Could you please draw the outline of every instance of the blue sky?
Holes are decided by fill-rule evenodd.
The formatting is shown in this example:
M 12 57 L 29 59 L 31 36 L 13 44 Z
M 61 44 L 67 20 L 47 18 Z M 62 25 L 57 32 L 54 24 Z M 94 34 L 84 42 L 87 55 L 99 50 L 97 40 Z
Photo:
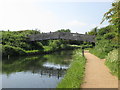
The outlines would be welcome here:
M 72 32 L 84 33 L 89 31 L 93 28 L 97 26 L 102 27 L 108 25 L 107 21 L 106 23 L 105 21 L 101 26 L 100 23 L 105 12 L 107 12 L 111 7 L 111 3 L 113 2 L 68 2 L 42 2 L 38 0 L 16 0 L 12 0 L 9 2 L 4 2 L 8 0 L 3 0 L 3 1 L 0 6 L 2 14 L 1 13 L 0 19 L 4 21 L 0 22 L 0 30 L 9 30 L 14 31 L 30 29 L 38 29 L 42 32 L 57 31 L 55 30 L 64 29 L 71 29 Z

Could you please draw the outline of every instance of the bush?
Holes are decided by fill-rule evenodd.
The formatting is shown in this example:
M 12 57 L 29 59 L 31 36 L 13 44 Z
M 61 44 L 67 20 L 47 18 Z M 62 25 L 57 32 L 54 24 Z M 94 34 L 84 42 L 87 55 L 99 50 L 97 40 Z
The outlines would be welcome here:
M 3 45 L 2 48 L 3 57 L 4 56 L 8 56 L 6 55 L 14 56 L 18 55 L 16 56 L 21 55 L 25 55 L 26 53 L 24 50 L 18 47 L 15 47 L 7 45 Z
M 59 49 L 60 49 L 61 42 L 59 41 L 61 40 L 53 40 L 55 41 L 51 40 L 49 44 L 52 48 L 53 51 Z
M 107 40 L 103 39 L 101 40 L 97 42 L 96 41 L 96 46 L 92 49 L 90 49 L 90 52 L 94 54 L 100 58 L 102 59 L 105 58 L 105 57 L 108 53 L 114 49 L 115 45 L 115 44 Z
M 66 44 L 62 44 L 59 46 L 63 49 L 67 47 L 67 45 Z
M 105 34 L 113 32 L 117 32 L 117 30 L 115 26 L 113 25 L 108 25 L 108 26 L 98 29 L 98 34 L 99 36 L 103 36 Z
M 31 49 L 28 50 L 39 50 L 44 51 L 44 50 L 43 46 L 41 42 L 33 42 L 29 44 L 31 45 Z
M 104 38 L 109 40 L 115 38 L 115 33 L 108 33 L 104 35 Z
M 25 50 L 33 50 L 31 49 L 35 50 L 32 48 L 39 49 L 37 50 L 41 49 L 39 50 L 43 49 L 43 48 L 40 42 L 34 42 L 32 43 L 27 41 L 28 39 L 28 35 L 40 33 L 39 31 L 31 30 L 26 30 L 24 31 L 2 31 L 2 44 L 5 45 L 9 45 L 15 47 L 19 47 Z

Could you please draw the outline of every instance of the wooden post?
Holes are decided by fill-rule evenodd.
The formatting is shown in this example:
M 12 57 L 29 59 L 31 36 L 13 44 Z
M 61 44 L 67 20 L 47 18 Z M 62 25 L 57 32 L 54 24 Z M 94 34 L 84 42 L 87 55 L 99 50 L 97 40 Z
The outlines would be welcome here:
M 10 57 L 10 55 L 8 55 L 8 60 Z
M 82 55 L 84 58 L 84 47 L 82 47 Z

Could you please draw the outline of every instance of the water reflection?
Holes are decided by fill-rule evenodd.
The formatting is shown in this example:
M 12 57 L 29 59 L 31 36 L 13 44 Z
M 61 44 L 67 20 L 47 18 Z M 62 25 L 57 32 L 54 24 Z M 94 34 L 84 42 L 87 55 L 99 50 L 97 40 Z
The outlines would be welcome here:
M 57 52 L 52 54 L 40 56 L 41 55 L 25 57 L 20 57 L 12 58 L 8 60 L 7 59 L 3 59 L 2 66 L 2 70 L 3 84 L 3 88 L 18 88 L 23 87 L 23 86 L 20 82 L 24 81 L 23 82 L 24 84 L 24 88 L 47 88 L 45 87 L 51 88 L 55 88 L 57 84 L 61 79 L 64 75 L 66 71 L 66 70 L 69 66 L 70 61 L 72 53 L 72 51 L 64 51 L 60 52 Z M 32 82 L 36 80 L 34 79 L 37 79 L 37 82 L 41 84 L 41 85 L 31 83 L 29 80 L 32 81 Z M 46 84 L 43 84 L 42 80 L 45 81 Z M 20 80 L 24 78 L 26 81 L 22 80 L 22 81 Z M 26 80 L 28 77 L 29 79 L 28 81 Z M 27 75 L 27 77 L 25 78 L 24 77 Z M 34 75 L 37 75 L 35 78 Z M 50 83 L 52 83 L 52 87 L 51 85 Z M 21 79 L 18 78 L 21 77 Z M 32 78 L 29 78 L 30 76 Z M 46 81 L 49 80 L 49 82 Z M 18 85 L 13 85 L 16 84 Z M 27 83 L 24 83 L 25 82 Z M 49 86 L 46 86 L 47 85 Z

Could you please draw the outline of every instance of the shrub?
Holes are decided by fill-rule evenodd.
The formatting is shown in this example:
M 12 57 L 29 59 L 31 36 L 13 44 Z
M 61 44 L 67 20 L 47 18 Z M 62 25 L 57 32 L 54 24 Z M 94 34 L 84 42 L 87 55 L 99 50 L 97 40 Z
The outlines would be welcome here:
M 8 45 L 16 47 L 19 47 L 26 50 L 39 49 L 37 50 L 41 49 L 39 50 L 43 49 L 42 44 L 39 42 L 32 42 L 34 43 L 27 42 L 28 38 L 28 35 L 40 33 L 39 31 L 31 30 L 26 30 L 24 31 L 2 31 L 2 44 L 4 45 Z
M 107 40 L 103 39 L 101 40 L 97 42 L 96 41 L 96 46 L 92 49 L 89 51 L 94 54 L 100 58 L 102 59 L 105 58 L 105 57 L 108 53 L 114 49 L 115 44 L 114 44 L 111 42 Z
M 63 49 L 67 47 L 67 45 L 66 44 L 62 44 L 59 46 Z
M 11 55 L 11 56 L 15 55 L 13 56 L 18 55 L 16 56 L 21 55 L 25 55 L 26 53 L 22 48 L 10 46 L 8 45 L 4 45 L 3 44 L 2 49 L 3 56 Z
M 104 35 L 104 38 L 109 40 L 115 38 L 115 33 L 108 33 Z
M 33 49 L 31 50 L 39 50 L 43 51 L 44 50 L 43 46 L 41 42 L 32 42 L 31 45 L 31 49 L 29 49 L 29 50 Z
M 61 42 L 58 40 L 51 41 L 53 40 L 51 40 L 49 44 L 52 48 L 52 50 L 55 50 L 60 49 Z

